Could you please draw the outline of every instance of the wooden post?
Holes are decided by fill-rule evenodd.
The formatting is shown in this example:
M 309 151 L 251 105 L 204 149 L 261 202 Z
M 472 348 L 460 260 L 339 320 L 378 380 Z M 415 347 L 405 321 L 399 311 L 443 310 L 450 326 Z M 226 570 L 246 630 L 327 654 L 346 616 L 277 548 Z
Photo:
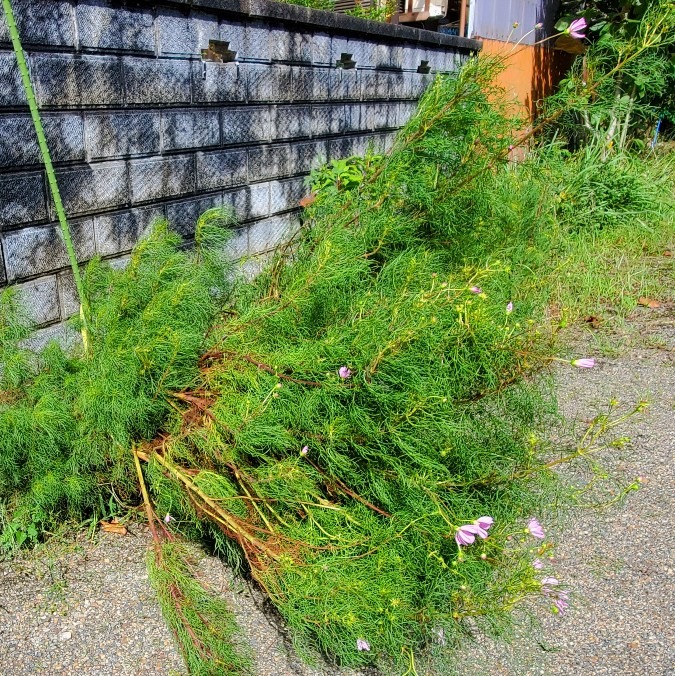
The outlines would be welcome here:
M 467 0 L 460 0 L 460 10 L 459 29 L 458 34 L 461 38 L 465 36 L 466 14 L 466 6 Z

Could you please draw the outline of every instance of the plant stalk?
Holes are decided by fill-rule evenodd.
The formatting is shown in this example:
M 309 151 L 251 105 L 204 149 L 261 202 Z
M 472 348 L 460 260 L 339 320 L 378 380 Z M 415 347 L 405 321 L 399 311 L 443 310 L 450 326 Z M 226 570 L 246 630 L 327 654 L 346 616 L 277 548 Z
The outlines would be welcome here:
M 89 355 L 91 348 L 91 341 L 88 326 L 89 309 L 67 219 L 61 198 L 59 189 L 36 100 L 13 11 L 9 0 L 2 0 L 3 6 L 12 43 L 35 130 L 49 185 L 67 252 L 80 302 L 80 315 L 82 323 L 82 336 L 85 352 Z

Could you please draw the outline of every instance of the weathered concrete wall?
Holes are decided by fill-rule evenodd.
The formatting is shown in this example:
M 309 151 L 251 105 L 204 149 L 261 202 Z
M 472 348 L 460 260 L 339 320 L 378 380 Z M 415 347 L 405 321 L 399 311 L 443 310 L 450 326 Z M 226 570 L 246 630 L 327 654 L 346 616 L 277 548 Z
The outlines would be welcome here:
M 311 168 L 326 160 L 363 152 L 371 141 L 381 151 L 408 117 L 434 72 L 455 70 L 480 43 L 399 26 L 377 24 L 341 15 L 257 0 L 199 0 L 191 2 L 115 2 L 107 0 L 12 0 L 20 30 L 79 259 L 83 262 L 95 255 L 121 260 L 156 216 L 166 216 L 176 230 L 190 238 L 198 214 L 214 205 L 232 205 L 241 223 L 232 242 L 232 256 L 240 257 L 270 250 L 295 227 L 298 201 L 306 191 L 304 180 Z M 77 310 L 76 297 L 9 36 L 2 15 L 0 27 L 0 285 L 17 284 L 36 324 L 56 324 Z M 226 63 L 203 62 L 200 56 L 211 40 L 227 42 L 237 61 Z M 343 54 L 350 54 L 356 68 L 339 68 Z

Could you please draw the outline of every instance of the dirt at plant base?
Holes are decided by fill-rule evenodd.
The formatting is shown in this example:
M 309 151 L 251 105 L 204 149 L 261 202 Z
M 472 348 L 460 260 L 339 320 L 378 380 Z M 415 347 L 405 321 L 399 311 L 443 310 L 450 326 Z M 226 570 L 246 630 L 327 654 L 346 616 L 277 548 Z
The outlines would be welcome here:
M 544 626 L 532 634 L 525 621 L 510 644 L 482 641 L 468 644 L 458 654 L 458 674 L 504 674 L 663 675 L 675 672 L 675 638 L 672 619 L 675 615 L 675 514 L 673 508 L 675 481 L 675 318 L 666 311 L 658 313 L 646 309 L 639 312 L 638 334 L 650 338 L 612 358 L 595 354 L 594 341 L 581 339 L 578 346 L 580 356 L 596 356 L 599 362 L 593 370 L 577 370 L 564 366 L 557 371 L 561 407 L 581 425 L 606 408 L 612 397 L 629 404 L 647 398 L 650 408 L 622 430 L 633 442 L 613 459 L 630 475 L 644 477 L 643 486 L 622 505 L 601 512 L 584 510 L 574 515 L 562 533 L 550 533 L 558 544 L 554 573 L 573 590 L 573 606 L 564 617 L 552 616 L 543 604 L 531 606 Z M 185 674 L 184 666 L 162 617 L 147 578 L 144 553 L 150 540 L 146 528 L 132 525 L 128 536 L 100 534 L 93 543 L 80 534 L 75 540 L 55 544 L 34 554 L 0 564 L 0 675 L 7 676 L 30 674 L 135 675 Z M 255 652 L 257 676 L 355 674 L 325 665 L 309 668 L 298 660 L 278 620 L 257 591 L 234 577 L 217 559 L 202 556 L 197 567 L 211 586 L 226 596 Z

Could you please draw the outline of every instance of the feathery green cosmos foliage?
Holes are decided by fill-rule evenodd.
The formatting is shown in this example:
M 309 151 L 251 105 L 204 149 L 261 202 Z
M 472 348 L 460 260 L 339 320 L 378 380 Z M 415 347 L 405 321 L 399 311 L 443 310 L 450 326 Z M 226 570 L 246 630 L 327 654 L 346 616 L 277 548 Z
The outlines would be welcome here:
M 152 437 L 158 432 L 172 407 L 166 393 L 188 386 L 198 373 L 196 359 L 205 344 L 205 336 L 229 288 L 223 247 L 227 231 L 221 218 L 218 223 L 203 217 L 197 228 L 197 244 L 193 252 L 182 251 L 180 237 L 169 232 L 165 223 L 157 224 L 154 234 L 137 245 L 127 269 L 119 271 L 95 260 L 87 269 L 87 289 L 92 306 L 89 326 L 97 347 L 90 359 L 68 357 L 55 343 L 48 346 L 36 357 L 21 347 L 20 340 L 29 334 L 11 290 L 5 293 L 0 304 L 0 361 L 3 365 L 0 384 L 0 498 L 12 504 L 14 511 L 47 528 L 64 515 L 83 517 L 99 504 L 100 495 L 107 501 L 111 486 L 122 500 L 137 494 L 130 452 L 134 440 Z
M 554 146 L 517 166 L 505 161 L 517 122 L 509 119 L 493 84 L 494 62 L 474 59 L 455 77 L 438 77 L 388 155 L 359 163 L 364 176 L 347 191 L 324 186 L 305 213 L 303 228 L 254 281 L 235 281 L 224 259 L 226 224 L 220 211 L 208 211 L 197 224 L 196 247 L 189 252 L 163 222 L 137 246 L 126 270 L 113 270 L 98 260 L 86 270 L 94 353 L 86 359 L 50 345 L 36 359 L 19 346 L 28 331 L 11 292 L 0 302 L 0 500 L 17 523 L 37 523 L 46 529 L 61 518 L 91 516 L 101 500 L 135 501 L 138 495 L 132 450 L 147 458 L 146 478 L 157 514 L 174 517 L 167 529 L 208 543 L 256 579 L 288 623 L 298 650 L 309 659 L 318 651 L 342 665 L 380 664 L 387 673 L 403 673 L 421 656 L 439 656 L 476 622 L 496 634 L 507 625 L 511 609 L 529 593 L 541 593 L 523 531 L 527 515 L 542 513 L 556 487 L 551 473 L 540 469 L 542 450 L 537 434 L 555 411 L 544 380 L 526 377 L 546 360 L 551 350 L 542 319 L 547 301 L 546 275 L 557 228 L 577 228 L 576 210 L 562 204 L 585 195 L 572 161 Z M 246 658 L 227 650 L 232 621 L 226 610 L 216 637 L 206 630 L 214 610 L 201 586 L 189 583 L 189 566 L 180 548 L 169 542 L 150 563 L 151 576 L 192 673 L 230 673 L 209 671 L 209 656 L 217 655 L 235 674 L 247 671 Z M 455 529 L 485 515 L 495 518 L 488 538 L 458 551 Z M 369 642 L 370 650 L 358 650 L 357 639 Z M 637 173 L 628 163 L 615 170 Z
M 223 601 L 203 587 L 191 570 L 188 563 L 190 557 L 184 546 L 176 543 L 167 543 L 160 548 L 158 558 L 154 550 L 148 553 L 148 568 L 153 585 L 157 591 L 164 617 L 182 647 L 184 657 L 190 673 L 202 676 L 234 676 L 245 673 L 251 673 L 251 661 L 231 611 Z

